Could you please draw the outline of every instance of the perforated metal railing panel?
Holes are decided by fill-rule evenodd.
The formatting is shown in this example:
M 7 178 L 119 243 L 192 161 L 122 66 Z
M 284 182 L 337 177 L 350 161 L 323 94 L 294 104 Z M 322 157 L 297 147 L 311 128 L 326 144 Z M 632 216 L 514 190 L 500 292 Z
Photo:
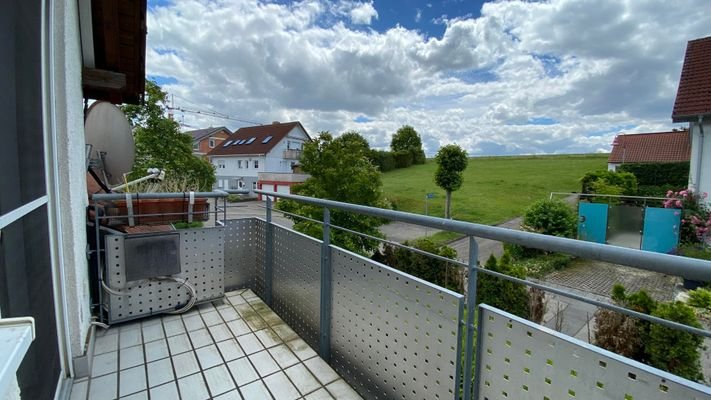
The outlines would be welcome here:
M 479 322 L 478 351 L 481 357 L 479 372 L 479 399 L 484 400 L 516 399 L 585 400 L 610 399 L 629 400 L 692 400 L 711 399 L 711 388 L 706 387 L 601 349 L 486 305 L 480 305 L 479 310 Z
M 107 235 L 105 239 L 106 243 L 106 273 L 105 278 L 111 288 L 126 293 L 122 296 L 112 295 L 104 292 L 104 299 L 108 309 L 109 323 L 115 323 L 173 309 L 177 306 L 185 304 L 189 298 L 188 290 L 177 282 L 141 280 L 130 282 L 126 281 L 124 249 L 124 239 L 127 235 Z M 224 294 L 224 232 L 223 228 L 215 227 L 211 228 L 180 230 L 180 247 L 181 273 L 174 276 L 185 278 L 195 287 L 198 302 L 221 298 Z
M 255 257 L 256 261 L 255 266 L 254 286 L 253 291 L 264 300 L 265 296 L 265 276 L 266 234 L 266 229 L 267 225 L 265 220 L 261 219 L 255 219 L 255 228 L 253 233 L 255 237 L 256 245 L 256 252 Z
M 458 356 L 458 321 L 462 319 L 463 296 L 446 290 L 363 257 L 332 246 L 333 290 L 332 334 L 332 367 L 366 399 L 453 399 Z
M 257 220 L 252 218 L 225 220 L 224 233 L 225 240 L 224 244 L 225 278 L 225 288 L 227 291 L 245 288 L 249 288 L 254 290 L 256 282 L 256 275 L 257 261 L 256 256 L 258 239 L 255 235 Z
M 273 300 L 272 309 L 313 348 L 318 348 L 320 311 L 320 289 L 321 281 L 320 277 L 321 241 L 282 227 L 274 226 L 273 290 Z

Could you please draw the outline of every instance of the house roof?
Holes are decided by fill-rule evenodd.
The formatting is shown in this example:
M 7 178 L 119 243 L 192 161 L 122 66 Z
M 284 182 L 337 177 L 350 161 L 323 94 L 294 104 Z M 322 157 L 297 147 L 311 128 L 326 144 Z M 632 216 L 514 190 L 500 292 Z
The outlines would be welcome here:
M 184 132 L 184 133 L 192 136 L 192 140 L 195 142 L 220 131 L 220 130 L 224 130 L 229 134 L 233 133 L 227 128 L 222 126 L 220 127 L 213 127 Z
M 221 145 L 217 146 L 208 153 L 208 156 L 239 155 L 257 155 L 266 154 L 284 138 L 293 129 L 298 126 L 308 135 L 299 121 L 283 123 L 276 122 L 268 125 L 264 125 L 240 128 L 227 138 L 223 143 L 231 143 L 227 146 Z M 233 145 L 235 140 L 242 141 L 244 139 L 245 143 L 238 145 Z M 247 144 L 248 140 L 252 142 Z M 271 139 L 266 139 L 271 136 Z
M 623 134 L 616 136 L 612 151 L 608 159 L 608 163 L 641 163 L 664 162 L 682 162 L 690 160 L 691 148 L 689 134 L 687 130 L 678 131 L 634 134 Z
M 673 122 L 681 122 L 694 120 L 701 115 L 711 115 L 711 36 L 694 40 L 688 42 L 683 66 L 672 116 Z

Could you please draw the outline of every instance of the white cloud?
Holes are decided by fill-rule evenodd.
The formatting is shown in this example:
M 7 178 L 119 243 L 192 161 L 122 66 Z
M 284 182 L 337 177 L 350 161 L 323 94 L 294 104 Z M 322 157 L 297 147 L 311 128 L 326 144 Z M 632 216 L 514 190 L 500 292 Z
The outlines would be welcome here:
M 337 133 L 353 128 L 364 133 L 374 146 L 388 146 L 390 135 L 402 124 L 411 124 L 421 133 L 430 155 L 441 145 L 455 142 L 467 147 L 471 154 L 590 152 L 608 147 L 616 132 L 667 129 L 686 41 L 709 34 L 703 20 L 687 16 L 704 5 L 704 0 L 668 3 L 661 1 L 607 1 L 555 0 L 543 3 L 516 1 L 485 3 L 480 17 L 441 18 L 446 32 L 437 39 L 398 26 L 382 33 L 352 26 L 369 24 L 378 16 L 374 2 L 307 0 L 287 5 L 251 0 L 182 0 L 164 7 L 150 8 L 148 26 L 147 74 L 176 78 L 178 82 L 165 87 L 181 99 L 235 116 L 255 121 L 300 120 L 312 134 L 325 129 Z M 229 122 L 185 114 L 185 121 L 193 126 L 216 125 Z M 357 116 L 367 116 L 368 122 L 354 122 Z M 550 121 L 551 125 L 535 125 L 536 120 Z
M 422 15 L 422 10 L 418 8 L 416 9 L 415 22 L 418 23 L 419 23 L 421 19 Z

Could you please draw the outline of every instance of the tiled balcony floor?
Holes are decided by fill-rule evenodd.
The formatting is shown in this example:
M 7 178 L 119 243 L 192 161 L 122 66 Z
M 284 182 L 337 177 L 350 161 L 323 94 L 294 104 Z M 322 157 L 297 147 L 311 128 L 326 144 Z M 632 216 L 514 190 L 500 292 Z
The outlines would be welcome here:
M 250 290 L 227 292 L 223 305 L 203 304 L 182 315 L 163 315 L 115 326 L 106 331 L 97 330 L 91 376 L 74 382 L 71 399 L 182 399 L 186 400 L 217 399 L 360 399 L 357 393 L 336 373 L 289 327 Z

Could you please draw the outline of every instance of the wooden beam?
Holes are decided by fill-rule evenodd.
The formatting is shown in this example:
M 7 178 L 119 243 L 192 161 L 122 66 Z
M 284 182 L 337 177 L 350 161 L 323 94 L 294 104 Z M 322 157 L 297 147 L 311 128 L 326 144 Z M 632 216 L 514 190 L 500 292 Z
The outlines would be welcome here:
M 104 70 L 89 68 L 83 68 L 82 79 L 83 88 L 100 89 L 121 90 L 126 87 L 126 74 Z

